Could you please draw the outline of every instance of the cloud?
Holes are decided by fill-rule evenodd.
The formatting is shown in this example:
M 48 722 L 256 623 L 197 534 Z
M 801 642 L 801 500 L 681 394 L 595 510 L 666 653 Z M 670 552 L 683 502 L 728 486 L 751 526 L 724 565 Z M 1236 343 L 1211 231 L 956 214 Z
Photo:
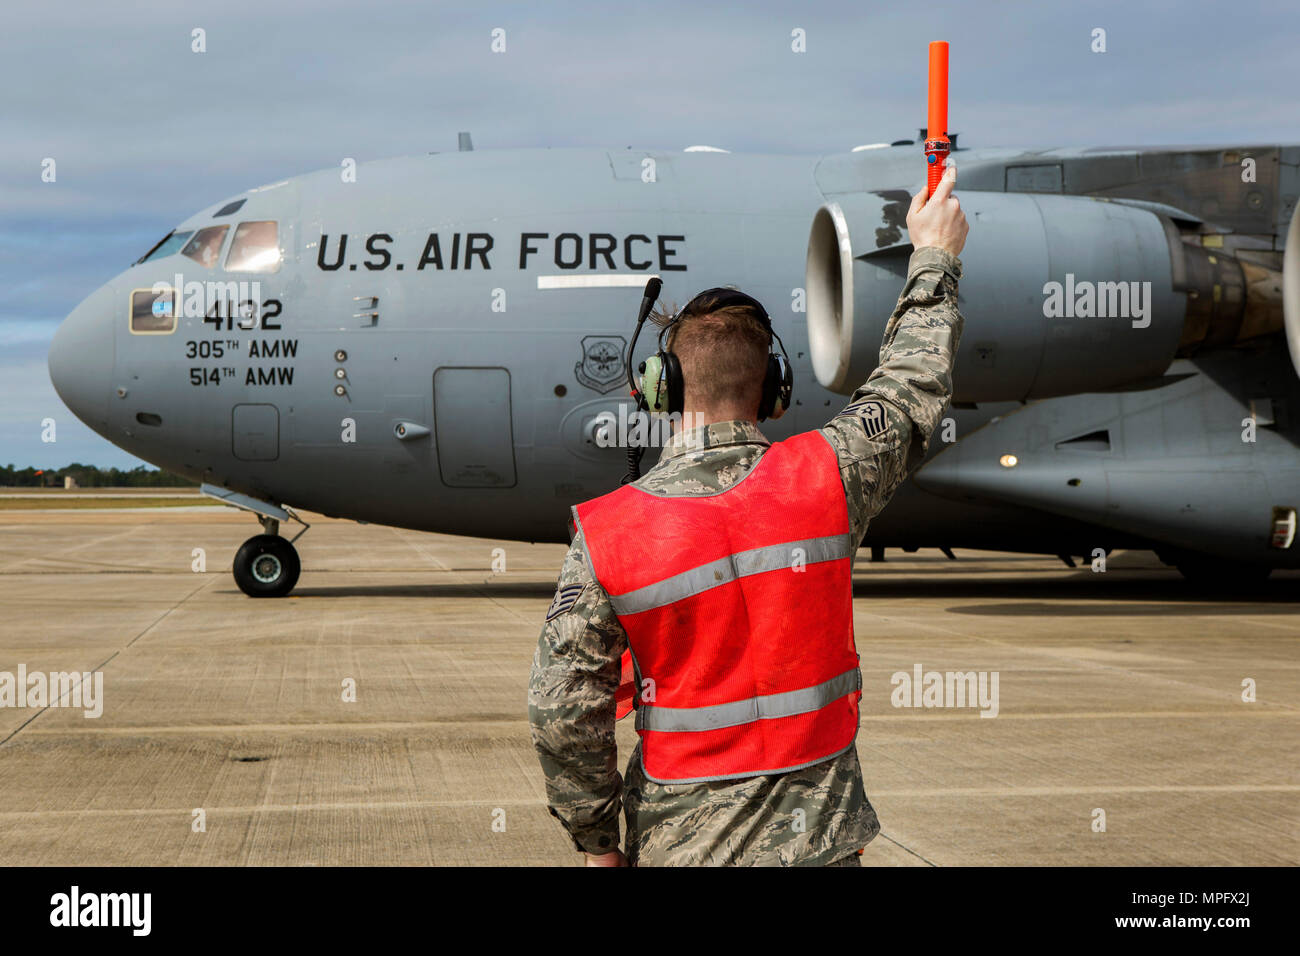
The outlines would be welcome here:
M 743 151 L 817 154 L 915 135 L 924 118 L 925 44 L 936 37 L 952 41 L 952 119 L 964 146 L 1152 145 L 1174 143 L 1264 143 L 1300 126 L 1294 48 L 1300 14 L 1294 4 L 1185 2 L 1080 4 L 932 2 L 923 7 L 848 2 L 801 4 L 766 2 L 716 6 L 671 0 L 651 4 L 359 2 L 331 0 L 302 4 L 239 0 L 195 7 L 164 0 L 10 5 L 0 39 L 0 81 L 6 90 L 5 149 L 0 157 L 0 323 L 60 317 L 194 210 L 251 187 L 355 159 L 456 149 L 456 132 L 470 130 L 479 149 L 537 146 L 683 147 L 698 142 Z M 491 53 L 491 30 L 506 30 L 507 52 Z M 1106 29 L 1107 53 L 1089 50 L 1094 28 Z M 791 30 L 806 31 L 807 53 L 791 52 Z M 207 53 L 191 52 L 191 33 L 206 30 Z M 45 158 L 56 160 L 57 182 L 40 181 Z M 4 402 L 24 401 L 9 380 L 0 386 Z

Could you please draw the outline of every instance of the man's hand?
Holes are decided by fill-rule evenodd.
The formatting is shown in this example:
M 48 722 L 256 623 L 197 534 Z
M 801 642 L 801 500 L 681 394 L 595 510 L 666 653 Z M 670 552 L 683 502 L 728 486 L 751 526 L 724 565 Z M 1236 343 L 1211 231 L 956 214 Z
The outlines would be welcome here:
M 585 853 L 585 867 L 628 867 L 628 861 L 621 851 L 616 850 L 603 854 Z
M 933 246 L 941 248 L 955 256 L 959 255 L 964 246 L 969 227 L 958 200 L 951 194 L 956 181 L 956 167 L 950 165 L 933 194 L 927 202 L 924 188 L 914 196 L 906 220 L 910 239 L 914 247 Z

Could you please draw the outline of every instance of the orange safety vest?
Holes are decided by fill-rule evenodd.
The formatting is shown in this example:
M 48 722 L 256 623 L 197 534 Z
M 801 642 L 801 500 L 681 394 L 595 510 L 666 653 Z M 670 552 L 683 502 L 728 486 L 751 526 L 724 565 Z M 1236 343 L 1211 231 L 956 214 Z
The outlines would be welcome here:
M 665 783 L 697 782 L 786 772 L 826 760 L 851 748 L 857 731 L 861 681 L 852 623 L 852 560 L 858 543 L 850 539 L 847 506 L 836 453 L 824 435 L 814 430 L 772 445 L 742 479 L 723 491 L 706 496 L 663 496 L 631 484 L 574 507 L 574 523 L 582 529 L 593 569 L 628 636 L 635 677 L 637 720 L 644 771 L 649 779 Z

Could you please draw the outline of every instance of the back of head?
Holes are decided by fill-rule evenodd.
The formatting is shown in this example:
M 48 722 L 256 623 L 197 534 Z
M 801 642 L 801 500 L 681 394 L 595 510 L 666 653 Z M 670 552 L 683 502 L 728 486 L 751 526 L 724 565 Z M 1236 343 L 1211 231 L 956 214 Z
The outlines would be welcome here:
M 728 418 L 756 419 L 772 339 L 760 311 L 752 305 L 727 299 L 722 293 L 697 295 L 670 330 L 666 345 L 679 358 L 684 382 L 684 405 L 691 410 L 729 413 Z M 656 314 L 653 320 L 662 327 L 671 320 L 671 316 Z

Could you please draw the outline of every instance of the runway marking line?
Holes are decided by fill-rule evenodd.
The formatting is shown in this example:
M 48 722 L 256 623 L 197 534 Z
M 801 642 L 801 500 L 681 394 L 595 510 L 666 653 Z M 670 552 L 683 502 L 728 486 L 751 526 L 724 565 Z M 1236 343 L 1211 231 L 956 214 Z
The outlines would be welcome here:
M 346 722 L 283 724 L 148 725 L 117 727 L 97 725 L 80 727 L 32 729 L 27 736 L 76 736 L 86 734 L 108 734 L 131 737 L 159 734 L 200 734 L 285 733 L 415 731 L 452 727 L 468 723 L 476 727 L 511 726 L 525 722 L 525 718 L 513 719 L 484 719 L 468 717 L 430 721 Z M 1226 718 L 1249 719 L 1281 718 L 1294 719 L 1300 716 L 1295 710 L 1273 710 L 1046 713 L 999 713 L 997 720 L 1034 720 L 1187 719 Z M 905 713 L 882 715 L 861 715 L 859 723 L 946 721 L 963 721 L 982 722 L 977 712 L 958 713 L 936 713 Z
M 1135 679 L 1159 682 L 1189 688 L 1219 698 L 1238 699 L 1237 692 L 1202 685 L 1110 664 L 1090 660 L 1058 651 L 1050 647 L 1035 647 L 1022 645 L 977 634 L 968 634 L 954 628 L 910 620 L 910 626 L 939 632 L 954 638 L 984 643 L 1008 649 L 1011 653 L 1018 652 L 1073 663 L 1079 670 L 1089 670 L 1122 674 Z M 1291 705 L 1278 703 L 1273 706 L 1294 709 Z
M 215 579 L 203 581 L 186 595 L 178 600 L 136 635 L 98 664 L 91 669 L 91 673 L 101 670 L 109 663 L 134 644 L 174 611 L 200 591 L 206 588 Z M 53 704 L 47 704 L 14 729 L 0 741 L 1 748 L 43 714 L 50 710 Z M 59 697 L 59 704 L 82 684 L 82 680 Z

